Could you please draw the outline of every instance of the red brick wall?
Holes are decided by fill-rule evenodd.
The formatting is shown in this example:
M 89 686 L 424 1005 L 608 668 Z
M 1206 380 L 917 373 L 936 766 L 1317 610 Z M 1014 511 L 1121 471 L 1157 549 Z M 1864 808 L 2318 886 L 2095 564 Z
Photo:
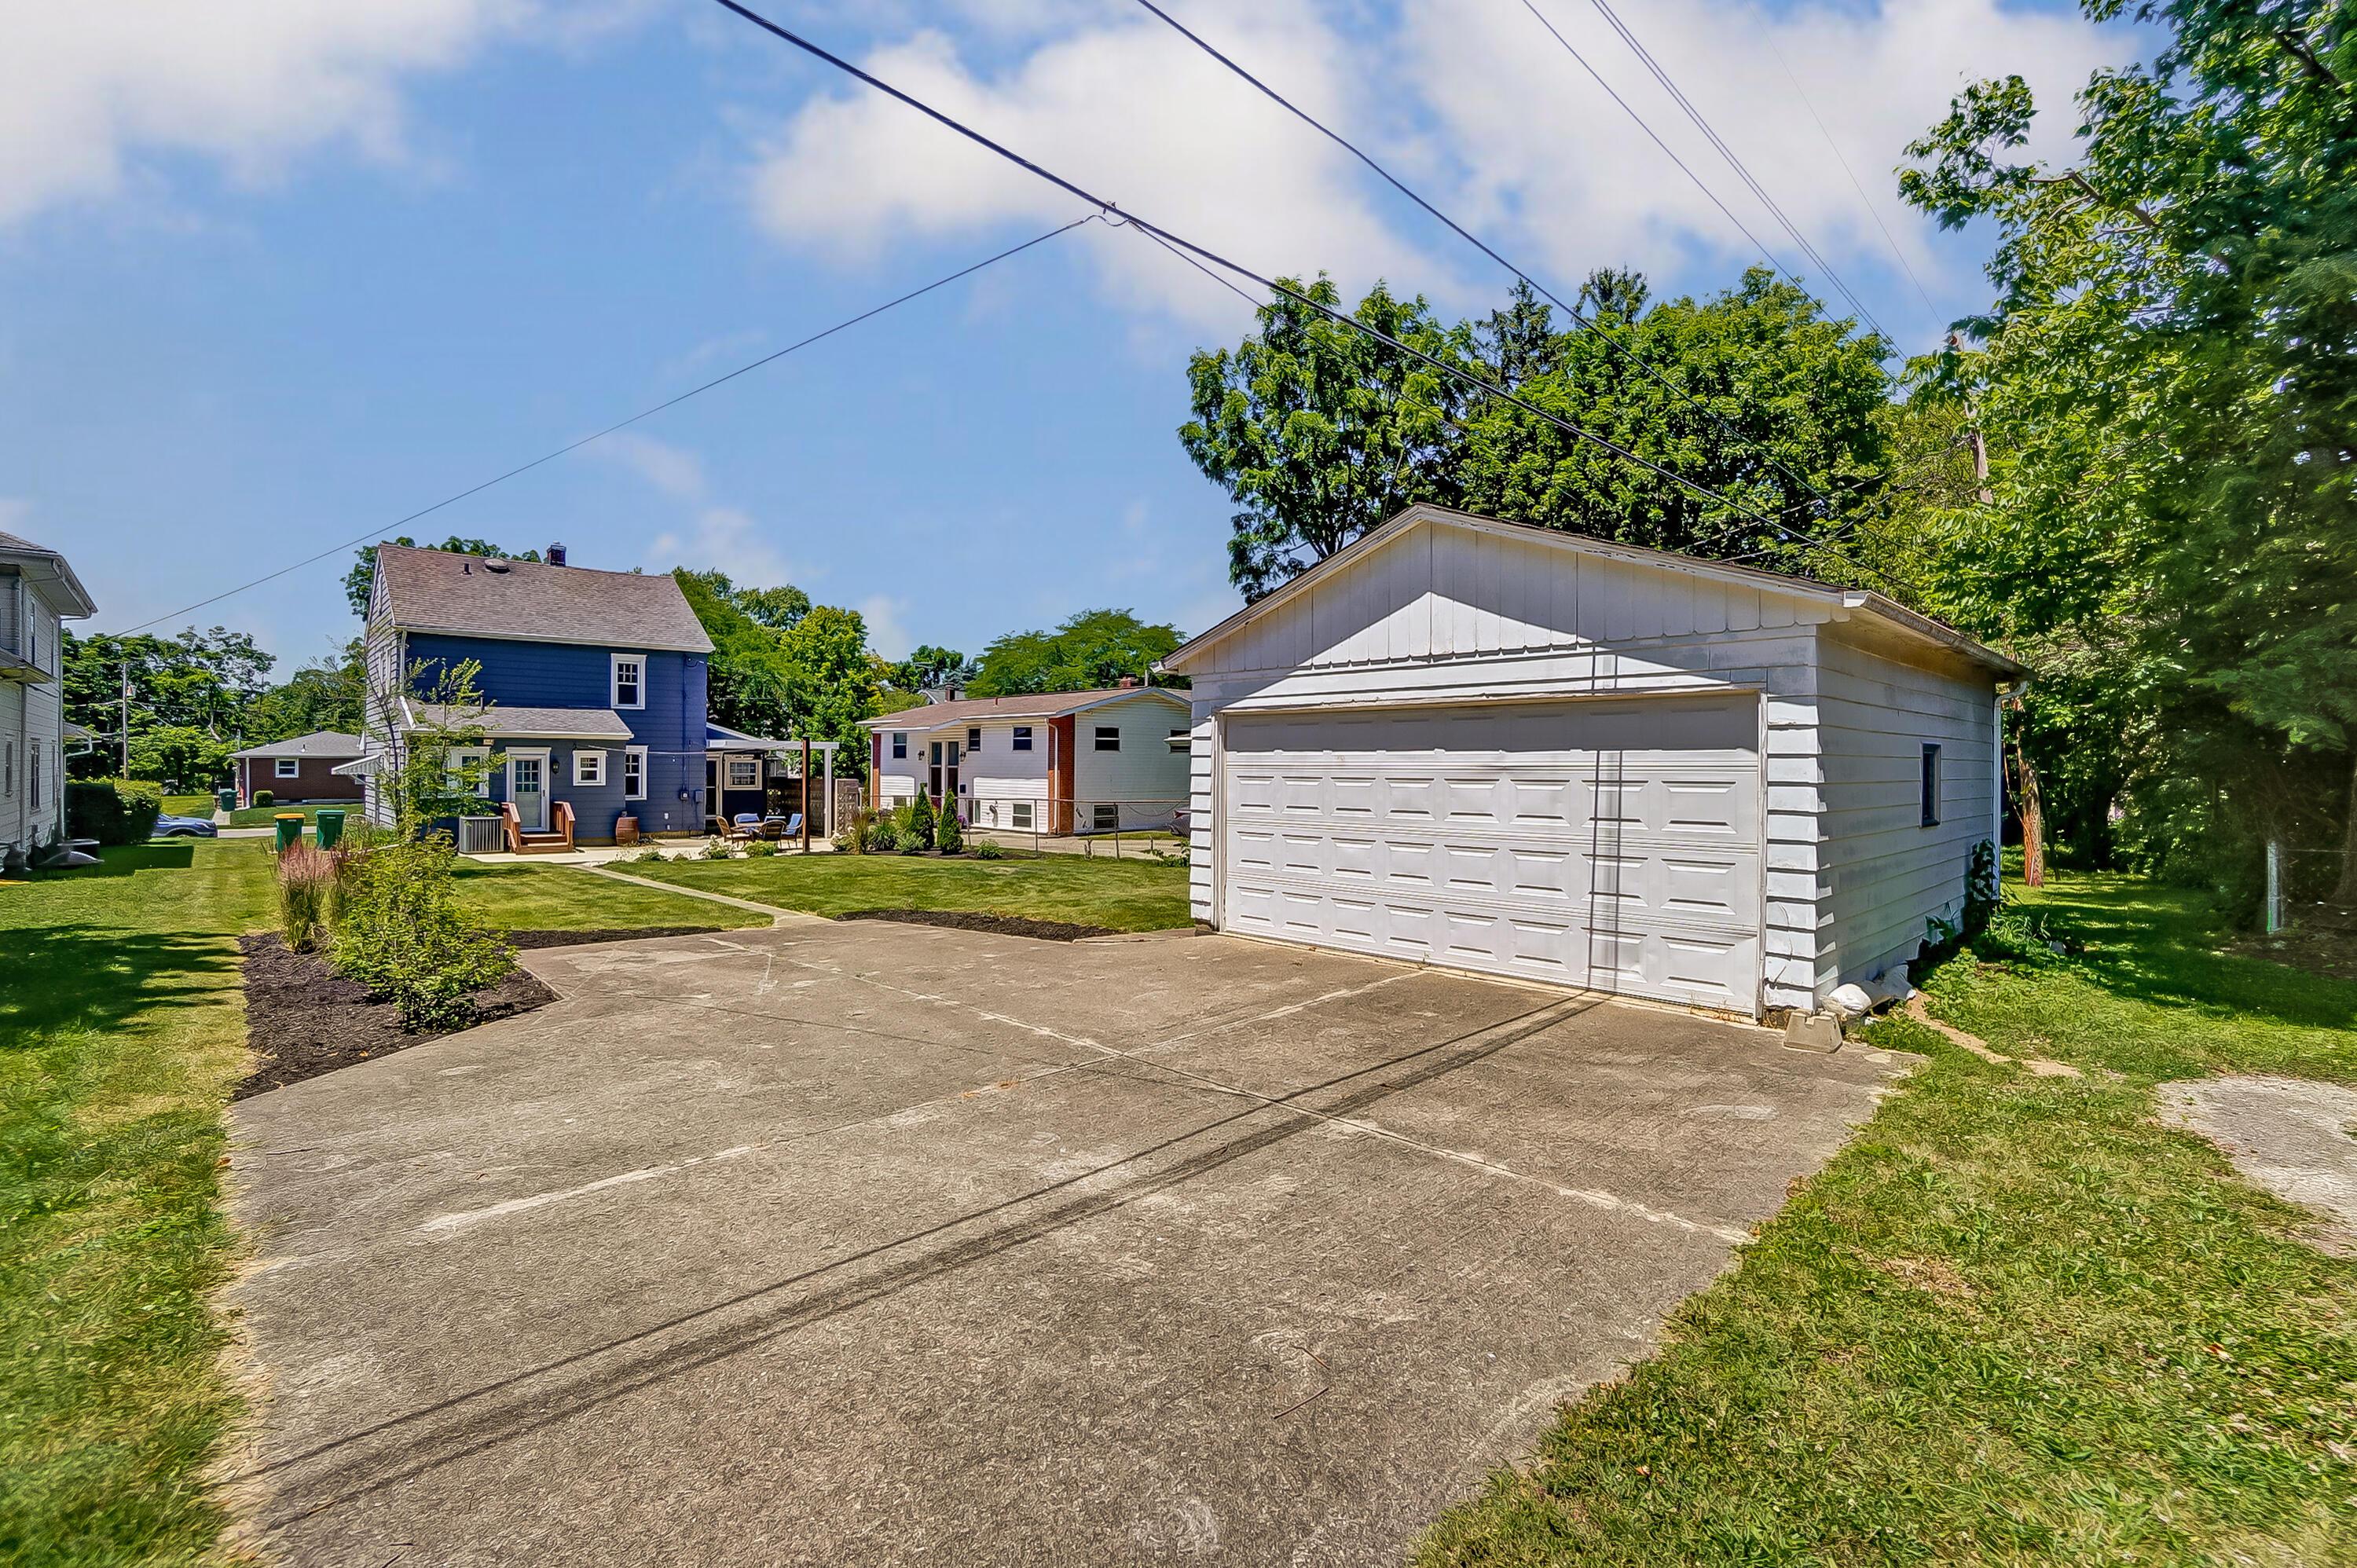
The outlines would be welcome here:
M 274 758 L 240 759 L 239 766 L 240 805 L 251 805 L 253 791 L 265 789 L 273 792 L 274 802 L 326 800 L 360 800 L 363 792 L 361 779 L 336 775 L 331 769 L 350 758 L 337 757 L 306 757 L 298 759 L 298 775 L 291 779 L 276 778 Z

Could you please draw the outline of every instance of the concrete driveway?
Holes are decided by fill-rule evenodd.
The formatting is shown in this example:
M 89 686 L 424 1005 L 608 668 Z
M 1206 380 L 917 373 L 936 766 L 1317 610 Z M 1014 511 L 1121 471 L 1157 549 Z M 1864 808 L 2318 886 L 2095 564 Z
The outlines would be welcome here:
M 1900 1064 L 1881 1053 L 1794 1054 L 1766 1032 L 1669 1012 L 1220 937 L 1063 945 L 920 927 L 820 922 L 527 955 L 565 999 L 543 1010 L 243 1101 L 234 1112 L 236 1206 L 257 1256 L 237 1290 L 264 1389 L 259 1429 L 236 1470 L 277 1557 L 296 1563 L 1393 1563 L 1435 1512 L 1524 1451 L 1560 1402 L 1647 1352 L 1664 1313 L 1727 1264 L 1733 1246 L 1835 1149 Z

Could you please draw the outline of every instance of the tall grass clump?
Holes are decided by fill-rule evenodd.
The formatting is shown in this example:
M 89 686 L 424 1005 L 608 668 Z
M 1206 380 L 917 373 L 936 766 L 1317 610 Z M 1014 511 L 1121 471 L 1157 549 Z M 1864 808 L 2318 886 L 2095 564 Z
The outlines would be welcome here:
M 316 951 L 328 938 L 338 910 L 339 856 L 299 841 L 277 857 L 276 888 L 280 929 L 286 945 L 295 951 Z

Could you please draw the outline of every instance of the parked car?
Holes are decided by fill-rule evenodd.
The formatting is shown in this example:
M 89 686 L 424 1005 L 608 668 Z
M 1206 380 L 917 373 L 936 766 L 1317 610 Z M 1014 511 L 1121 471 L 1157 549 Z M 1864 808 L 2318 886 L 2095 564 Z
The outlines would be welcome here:
M 153 837 L 216 837 L 218 832 L 216 824 L 209 818 L 178 815 L 159 815 L 152 831 Z

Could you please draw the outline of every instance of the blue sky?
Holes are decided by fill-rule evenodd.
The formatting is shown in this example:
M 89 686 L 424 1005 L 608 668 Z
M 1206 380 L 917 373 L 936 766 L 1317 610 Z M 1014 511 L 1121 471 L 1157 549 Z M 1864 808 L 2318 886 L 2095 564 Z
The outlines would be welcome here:
M 0 19 L 0 525 L 66 550 L 102 603 L 100 631 L 160 616 L 405 513 L 1078 213 L 1071 200 L 982 160 L 907 111 L 858 91 L 702 0 L 426 0 L 339 5 L 233 0 L 203 10 L 96 4 Z M 1179 451 L 1187 352 L 1245 330 L 1244 307 L 1138 239 L 1092 225 L 409 527 L 535 547 L 561 538 L 581 565 L 712 566 L 862 609 L 888 656 L 922 640 L 976 650 L 993 636 L 1111 604 L 1197 631 L 1235 606 L 1223 572 L 1228 507 Z M 1380 274 L 1458 314 L 1486 308 L 1510 282 L 1128 4 L 1109 0 L 973 0 L 937 5 L 779 4 L 774 14 L 1144 213 L 1269 272 L 1329 270 L 1354 292 Z M 1173 11 L 1356 138 L 1563 294 L 1594 265 L 1639 265 L 1666 292 L 1727 283 L 1751 252 L 1512 0 L 1354 5 L 1174 0 Z M 1622 12 L 1887 327 L 1913 349 L 1984 296 L 1974 240 L 1939 236 L 1896 204 L 1887 170 L 1965 79 L 2019 69 L 2051 105 L 2040 147 L 2067 151 L 2068 91 L 2135 41 L 2058 10 L 1965 0 L 1813 8 L 1672 0 Z M 191 617 L 252 632 L 291 668 L 350 635 L 339 554 Z M 1780 239 L 1582 0 L 1541 5 L 1764 239 Z M 1875 200 L 1931 300 L 1918 295 L 1809 113 L 1813 108 Z

